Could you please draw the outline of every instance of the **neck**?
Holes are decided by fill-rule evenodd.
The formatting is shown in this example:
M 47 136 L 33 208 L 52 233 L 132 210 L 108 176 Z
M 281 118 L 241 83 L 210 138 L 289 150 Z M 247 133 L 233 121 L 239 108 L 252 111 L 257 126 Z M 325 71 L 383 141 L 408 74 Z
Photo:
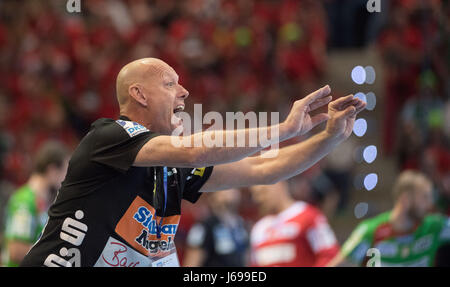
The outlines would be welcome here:
M 120 107 L 120 114 L 121 116 L 125 116 L 128 118 L 132 121 L 136 122 L 142 125 L 148 129 L 154 132 L 161 133 L 161 132 L 154 123 L 150 120 L 148 115 L 149 111 L 141 107 L 131 106 L 133 104 L 127 104 Z
M 37 197 L 42 198 L 47 198 L 49 193 L 50 185 L 47 179 L 43 176 L 39 174 L 33 174 L 28 181 L 28 184 L 30 188 L 34 191 Z
M 397 204 L 394 208 L 391 213 L 390 221 L 392 225 L 394 230 L 400 232 L 404 232 L 410 230 L 414 227 L 416 222 L 407 214 L 407 210 L 401 205 Z
M 153 129 L 152 123 L 145 118 L 141 110 L 138 109 L 131 111 L 127 109 L 122 109 L 120 110 L 120 114 L 121 116 L 125 116 L 128 118 L 132 121 L 136 122 L 142 125 L 148 129 L 151 130 L 152 127 Z
M 283 197 L 280 201 L 276 209 L 276 213 L 278 214 L 292 206 L 295 202 L 296 201 L 289 197 Z

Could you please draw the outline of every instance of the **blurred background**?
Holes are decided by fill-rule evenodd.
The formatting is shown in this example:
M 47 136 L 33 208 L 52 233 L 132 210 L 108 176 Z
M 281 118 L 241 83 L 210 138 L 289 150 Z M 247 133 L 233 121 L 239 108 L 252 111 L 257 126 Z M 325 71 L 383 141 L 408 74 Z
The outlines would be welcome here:
M 32 168 L 33 156 L 39 147 L 48 140 L 58 140 L 72 151 L 88 130 L 91 123 L 100 117 L 117 118 L 118 114 L 115 92 L 115 77 L 122 66 L 135 59 L 152 56 L 163 59 L 178 72 L 181 84 L 191 93 L 186 108 L 191 111 L 195 103 L 203 103 L 203 111 L 256 111 L 278 111 L 282 121 L 289 110 L 291 103 L 326 84 L 331 85 L 333 98 L 353 93 L 365 99 L 369 108 L 361 113 L 353 135 L 335 151 L 296 179 L 292 192 L 296 199 L 307 201 L 319 207 L 327 217 L 341 244 L 360 221 L 392 207 L 391 192 L 393 180 L 402 169 L 418 169 L 431 177 L 435 184 L 436 210 L 450 215 L 450 3 L 443 0 L 403 0 L 381 1 L 381 12 L 368 13 L 365 0 L 253 0 L 238 1 L 216 0 L 128 0 L 81 0 L 81 13 L 68 13 L 65 0 L 0 0 L 0 217 L 4 216 L 4 207 L 12 192 L 27 181 Z M 207 195 L 194 205 L 185 202 L 176 240 L 179 256 L 182 263 L 189 228 L 210 213 Z M 248 229 L 262 216 L 247 190 L 240 190 L 238 211 Z

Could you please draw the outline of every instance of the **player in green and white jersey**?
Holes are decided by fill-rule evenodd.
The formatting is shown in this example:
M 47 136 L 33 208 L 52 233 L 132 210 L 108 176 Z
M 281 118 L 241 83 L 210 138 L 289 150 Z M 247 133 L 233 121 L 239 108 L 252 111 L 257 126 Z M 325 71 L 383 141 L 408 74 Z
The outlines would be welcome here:
M 9 199 L 5 212 L 6 212 L 4 236 L 4 243 L 2 255 L 2 265 L 11 267 L 18 266 L 31 247 L 38 239 L 42 231 L 47 220 L 47 210 L 52 200 L 51 189 L 59 189 L 60 185 L 66 174 L 69 155 L 67 151 L 61 144 L 54 142 L 49 142 L 41 147 L 36 155 L 33 171 L 27 183 L 14 192 Z
M 393 190 L 395 201 L 394 208 L 373 218 L 362 221 L 353 232 L 343 246 L 338 256 L 330 262 L 330 266 L 337 266 L 343 263 L 346 259 L 360 266 L 435 266 L 436 251 L 445 244 L 450 244 L 450 219 L 442 214 L 429 214 L 433 206 L 432 184 L 430 180 L 421 173 L 414 171 L 405 171 L 400 174 L 394 186 Z

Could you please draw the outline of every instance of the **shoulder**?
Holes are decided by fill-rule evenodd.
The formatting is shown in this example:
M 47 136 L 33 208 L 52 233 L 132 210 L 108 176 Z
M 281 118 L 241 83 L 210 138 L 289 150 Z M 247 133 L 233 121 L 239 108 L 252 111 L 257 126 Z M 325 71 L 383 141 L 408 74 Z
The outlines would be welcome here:
M 92 123 L 90 131 L 85 138 L 86 142 L 92 143 L 95 149 L 103 150 L 115 145 L 139 141 L 143 138 L 148 138 L 144 135 L 149 135 L 150 131 L 139 123 L 127 120 L 120 119 L 116 120 L 107 118 L 101 118 Z
M 120 127 L 127 133 L 129 137 L 133 137 L 146 132 L 150 131 L 142 125 L 136 122 L 132 121 L 119 119 L 114 121 L 113 124 L 109 124 L 110 126 L 114 126 L 114 128 Z
M 389 222 L 390 212 L 384 212 L 374 217 L 361 221 L 357 226 L 354 232 L 356 234 L 360 236 L 370 236 L 374 235 L 379 226 L 380 226 L 388 222 Z
M 136 122 L 130 120 L 116 119 L 118 120 L 107 118 L 100 118 L 91 124 L 91 130 L 89 131 L 93 131 L 96 133 L 107 134 L 112 132 L 115 133 L 121 133 L 126 134 L 130 137 L 133 137 L 145 132 L 150 132 L 147 128 L 140 124 Z
M 274 219 L 275 221 L 275 216 L 271 215 L 267 215 L 258 220 L 253 226 L 251 230 L 251 233 L 254 234 L 260 232 L 270 226 L 273 221 Z
M 11 196 L 9 200 L 9 206 L 13 208 L 16 207 L 21 206 L 26 207 L 31 205 L 34 204 L 35 196 L 33 192 L 31 190 L 26 184 L 15 191 Z
M 318 207 L 302 201 L 297 201 L 294 205 L 290 207 L 287 211 L 282 214 L 282 218 L 286 221 L 293 221 L 300 222 L 303 226 L 307 228 L 315 225 L 319 223 L 327 223 L 327 218 Z
M 436 229 L 439 230 L 444 227 L 448 225 L 450 225 L 450 218 L 444 215 L 435 213 L 437 214 L 433 214 L 427 215 L 424 219 L 423 224 L 427 227 L 432 229 Z
M 309 220 L 314 221 L 318 219 L 325 220 L 326 220 L 325 216 L 319 208 L 313 205 L 309 204 L 306 203 L 304 209 L 303 215 L 309 219 Z
M 206 238 L 209 231 L 209 228 L 207 224 L 205 224 L 205 221 L 198 221 L 200 222 L 195 223 L 189 230 L 186 240 L 187 244 L 190 246 L 194 247 L 198 247 L 204 244 Z
M 145 132 L 148 132 L 149 130 L 140 124 L 132 121 L 124 120 L 120 120 L 122 119 L 117 120 L 106 118 L 101 118 L 92 123 L 90 132 L 96 135 L 103 136 L 116 136 L 118 135 L 123 136 L 127 135 L 129 137 L 133 137 Z

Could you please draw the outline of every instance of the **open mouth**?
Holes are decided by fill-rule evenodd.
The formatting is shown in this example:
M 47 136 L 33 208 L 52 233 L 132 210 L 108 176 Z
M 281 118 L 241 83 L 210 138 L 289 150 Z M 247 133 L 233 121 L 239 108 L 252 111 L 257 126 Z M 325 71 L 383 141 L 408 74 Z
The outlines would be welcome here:
M 178 105 L 173 111 L 174 114 L 176 115 L 176 114 L 181 112 L 184 111 L 184 106 L 182 105 Z
M 184 111 L 184 105 L 179 105 L 174 109 L 173 109 L 172 124 L 177 125 L 181 125 L 182 123 L 182 121 L 180 113 Z

